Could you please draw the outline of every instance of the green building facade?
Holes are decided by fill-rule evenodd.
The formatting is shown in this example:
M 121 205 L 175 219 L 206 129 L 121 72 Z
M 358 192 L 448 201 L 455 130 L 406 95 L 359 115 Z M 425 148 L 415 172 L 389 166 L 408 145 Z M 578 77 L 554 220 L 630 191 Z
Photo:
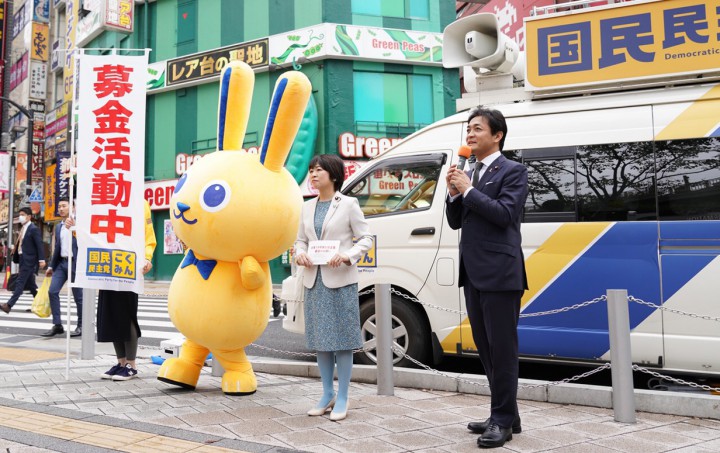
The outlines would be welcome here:
M 308 161 L 314 154 L 337 153 L 346 161 L 347 172 L 357 171 L 366 160 L 383 151 L 391 142 L 455 112 L 454 100 L 459 96 L 458 71 L 442 68 L 442 31 L 455 17 L 454 2 L 434 0 L 158 0 L 135 5 L 133 34 L 103 31 L 81 47 L 109 49 L 151 49 L 147 103 L 146 174 L 146 198 L 151 204 L 158 243 L 150 279 L 170 280 L 182 258 L 181 254 L 165 254 L 163 250 L 164 226 L 169 217 L 168 202 L 175 182 L 193 159 L 216 149 L 218 94 L 218 75 L 228 58 L 242 58 L 254 68 L 256 77 L 251 113 L 244 145 L 250 152 L 261 143 L 271 95 L 276 80 L 284 71 L 298 69 L 306 74 L 313 86 L 314 108 L 309 108 L 302 131 L 304 146 L 293 146 L 287 166 L 301 185 L 304 195 L 312 195 L 305 180 Z M 279 283 L 289 272 L 286 256 L 271 262 L 274 283 Z

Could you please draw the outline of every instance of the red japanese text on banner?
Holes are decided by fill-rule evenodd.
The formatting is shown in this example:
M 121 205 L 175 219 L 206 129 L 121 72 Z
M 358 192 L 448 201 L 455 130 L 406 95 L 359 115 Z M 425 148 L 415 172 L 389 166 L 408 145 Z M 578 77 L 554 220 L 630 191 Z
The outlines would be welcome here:
M 144 287 L 143 273 L 145 241 L 144 206 L 144 159 L 147 56 L 101 56 L 81 55 L 80 59 L 78 95 L 77 184 L 77 224 L 78 246 L 76 287 L 142 292 Z

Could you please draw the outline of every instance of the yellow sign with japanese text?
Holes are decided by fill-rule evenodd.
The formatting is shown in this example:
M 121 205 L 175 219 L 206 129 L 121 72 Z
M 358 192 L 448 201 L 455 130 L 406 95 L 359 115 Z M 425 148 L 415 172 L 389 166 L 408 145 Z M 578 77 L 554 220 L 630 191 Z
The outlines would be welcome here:
M 357 263 L 357 268 L 377 268 L 377 246 L 376 242 L 377 238 L 375 235 L 372 247 L 366 253 Z M 353 243 L 357 242 L 357 238 L 353 238 Z
M 64 102 L 73 102 L 74 92 L 75 59 L 72 52 L 75 50 L 75 40 L 78 21 L 79 0 L 66 0 L 66 30 L 64 48 L 66 52 L 62 52 L 64 88 Z
M 631 80 L 657 78 L 718 70 L 720 58 L 720 0 L 662 0 L 658 1 L 625 3 L 621 6 L 609 6 L 588 11 L 550 17 L 525 18 L 527 69 L 526 88 L 532 90 L 598 84 Z
M 49 25 L 44 23 L 33 22 L 32 25 L 31 53 L 30 58 L 36 60 L 46 62 L 48 61 L 49 53 Z
M 45 205 L 44 210 L 44 219 L 46 223 L 52 221 L 60 219 L 56 214 L 56 201 L 55 197 L 56 183 L 56 164 L 46 166 L 45 171 L 45 179 L 44 190 L 45 188 L 44 201 Z

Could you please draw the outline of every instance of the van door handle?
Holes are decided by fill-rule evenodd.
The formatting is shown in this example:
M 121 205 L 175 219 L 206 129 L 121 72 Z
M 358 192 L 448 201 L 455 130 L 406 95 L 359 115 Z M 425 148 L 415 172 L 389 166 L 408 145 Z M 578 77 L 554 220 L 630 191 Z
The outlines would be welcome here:
M 411 233 L 411 235 L 434 235 L 435 233 L 435 227 L 426 227 L 422 228 L 418 228 L 414 229 Z

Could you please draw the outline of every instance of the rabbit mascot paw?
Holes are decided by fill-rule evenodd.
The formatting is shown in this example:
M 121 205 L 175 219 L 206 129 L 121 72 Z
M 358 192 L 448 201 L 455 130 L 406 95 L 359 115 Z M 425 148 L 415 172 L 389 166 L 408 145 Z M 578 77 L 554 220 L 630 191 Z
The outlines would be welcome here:
M 256 392 L 257 381 L 244 349 L 261 335 L 268 323 L 272 294 L 272 285 L 268 262 L 289 248 L 296 238 L 302 201 L 299 187 L 284 165 L 302 119 L 311 91 L 310 81 L 300 72 L 287 72 L 278 79 L 272 98 L 260 154 L 251 154 L 241 151 L 251 104 L 254 79 L 253 70 L 243 62 L 233 61 L 221 73 L 218 130 L 218 150 L 198 161 L 179 179 L 170 203 L 171 220 L 175 233 L 189 248 L 171 282 L 168 298 L 168 312 L 175 326 L 186 338 L 179 356 L 165 361 L 158 373 L 158 380 L 190 389 L 195 389 L 204 361 L 210 351 L 223 367 L 222 390 L 227 395 L 244 395 Z

